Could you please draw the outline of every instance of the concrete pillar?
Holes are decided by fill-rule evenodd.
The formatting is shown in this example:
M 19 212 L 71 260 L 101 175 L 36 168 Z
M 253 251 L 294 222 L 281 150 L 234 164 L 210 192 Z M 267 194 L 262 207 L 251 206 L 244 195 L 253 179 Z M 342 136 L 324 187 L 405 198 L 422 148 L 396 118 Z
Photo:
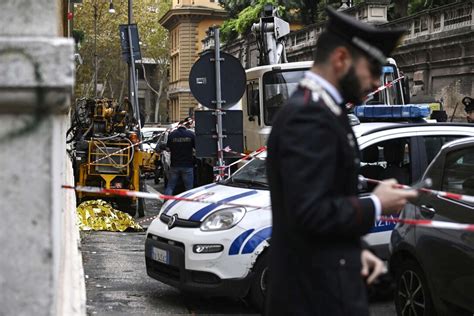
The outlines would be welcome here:
M 62 183 L 72 183 L 71 163 L 67 158 L 65 143 L 65 133 L 68 126 L 68 113 L 74 80 L 73 40 L 62 37 L 62 0 L 1 0 L 0 6 L 0 165 L 3 169 L 0 173 L 0 207 L 1 211 L 0 248 L 0 315 L 76 315 L 85 314 L 85 295 L 81 261 L 78 249 L 78 232 L 75 226 L 75 203 L 73 193 L 61 190 Z

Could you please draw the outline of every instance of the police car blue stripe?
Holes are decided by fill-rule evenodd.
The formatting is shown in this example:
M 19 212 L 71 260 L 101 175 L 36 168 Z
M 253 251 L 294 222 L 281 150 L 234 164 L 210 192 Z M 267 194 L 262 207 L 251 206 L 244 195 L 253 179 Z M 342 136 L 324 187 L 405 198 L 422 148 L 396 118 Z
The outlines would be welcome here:
M 186 193 L 179 196 L 180 197 L 189 197 L 194 194 L 210 188 L 216 185 L 214 182 L 213 184 L 207 185 L 190 191 Z M 178 203 L 181 201 L 175 200 L 168 204 L 168 205 L 163 212 L 163 214 L 167 214 L 168 211 Z
M 396 225 L 396 223 L 384 221 L 378 220 L 375 224 L 370 230 L 369 233 L 373 233 L 389 231 L 393 230 Z M 398 216 L 391 216 L 391 218 L 398 218 Z
M 242 245 L 244 241 L 254 230 L 255 229 L 249 229 L 238 236 L 232 243 L 229 250 L 229 255 L 237 255 L 239 252 Z
M 214 203 L 213 203 L 204 207 L 192 215 L 189 219 L 189 220 L 194 221 L 199 221 L 202 219 L 213 210 L 221 205 Z M 255 190 L 251 190 L 253 191 L 249 191 L 232 196 L 218 201 L 218 203 L 226 203 L 251 195 L 259 193 Z
M 261 243 L 270 238 L 272 230 L 272 227 L 270 226 L 259 231 L 252 236 L 247 242 L 243 248 L 242 253 L 243 254 L 245 254 L 252 253 Z

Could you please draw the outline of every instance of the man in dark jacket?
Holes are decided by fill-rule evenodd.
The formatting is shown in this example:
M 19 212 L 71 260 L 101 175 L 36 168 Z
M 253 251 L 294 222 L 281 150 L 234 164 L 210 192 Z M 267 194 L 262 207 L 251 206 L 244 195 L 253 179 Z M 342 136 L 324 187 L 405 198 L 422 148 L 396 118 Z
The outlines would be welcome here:
M 165 195 L 172 195 L 175 188 L 176 188 L 179 178 L 181 178 L 184 184 L 186 190 L 192 189 L 194 180 L 193 176 L 194 160 L 195 134 L 186 128 L 190 123 L 187 121 L 181 121 L 178 128 L 169 134 L 167 142 L 167 147 L 170 151 L 171 159 L 168 182 L 167 186 L 165 190 Z
M 268 143 L 268 168 L 273 216 L 273 223 L 270 252 L 269 283 L 265 313 L 269 315 L 310 315 L 315 316 L 368 315 L 368 306 L 363 276 L 370 282 L 383 270 L 382 262 L 367 250 L 361 251 L 361 237 L 369 231 L 378 216 L 400 210 L 409 198 L 416 197 L 416 192 L 393 188 L 396 180 L 389 180 L 378 186 L 370 197 L 362 198 L 357 197 L 359 158 L 357 142 L 348 120 L 345 102 L 360 104 L 364 96 L 379 84 L 381 69 L 386 57 L 395 47 L 403 31 L 378 30 L 333 10 L 328 10 L 329 20 L 325 30 L 318 39 L 315 64 L 300 83 L 299 88 L 277 115 Z
M 465 111 L 467 115 L 466 118 L 467 122 L 470 123 L 474 123 L 474 103 L 472 98 L 468 97 L 464 97 L 462 101 L 465 107 Z

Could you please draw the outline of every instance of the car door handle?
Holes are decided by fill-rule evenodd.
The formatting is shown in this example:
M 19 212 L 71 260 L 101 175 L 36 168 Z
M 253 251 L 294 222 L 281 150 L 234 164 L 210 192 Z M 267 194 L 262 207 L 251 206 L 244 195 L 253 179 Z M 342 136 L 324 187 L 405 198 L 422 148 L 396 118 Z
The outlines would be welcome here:
M 424 216 L 427 217 L 432 217 L 436 214 L 436 210 L 430 205 L 420 205 L 420 209 Z

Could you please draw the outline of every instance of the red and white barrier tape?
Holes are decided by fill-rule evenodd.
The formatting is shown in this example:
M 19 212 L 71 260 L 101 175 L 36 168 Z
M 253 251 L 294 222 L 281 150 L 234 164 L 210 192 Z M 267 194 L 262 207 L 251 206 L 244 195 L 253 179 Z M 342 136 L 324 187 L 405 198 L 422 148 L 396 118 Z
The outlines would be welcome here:
M 474 196 L 453 193 L 435 190 L 430 189 L 422 187 L 420 188 L 414 188 L 406 185 L 400 184 L 396 184 L 395 187 L 403 189 L 415 189 L 422 192 L 428 193 L 434 195 L 436 195 L 459 201 L 461 201 L 469 203 L 474 203 Z M 360 177 L 361 180 L 364 180 L 370 183 L 378 184 L 382 181 L 367 178 L 363 177 Z
M 167 195 L 156 193 L 152 193 L 139 191 L 135 191 L 123 189 L 107 189 L 98 187 L 84 186 L 75 186 L 63 185 L 62 188 L 67 189 L 72 189 L 78 192 L 94 193 L 99 194 L 126 197 L 130 197 L 150 199 L 162 201 L 169 200 L 192 202 L 209 204 L 213 204 L 221 206 L 225 206 L 244 207 L 256 209 L 263 209 L 270 208 L 270 205 L 266 206 L 260 206 L 245 204 L 226 202 L 215 200 L 204 199 L 198 198 L 189 198 L 174 196 Z
M 244 158 L 248 157 L 249 155 L 253 153 L 247 154 L 242 153 L 235 151 L 232 150 L 231 147 L 228 146 L 222 149 L 224 150 L 221 151 L 228 153 L 232 153 L 232 154 L 240 156 Z M 261 149 L 266 147 L 264 146 L 253 152 L 260 152 L 261 152 Z
M 400 76 L 392 81 L 385 84 L 379 87 L 371 93 L 367 94 L 363 101 L 364 102 L 365 102 L 370 99 L 376 94 L 392 86 L 404 78 L 404 76 Z M 350 109 L 356 105 L 352 103 L 347 103 L 346 106 L 346 107 Z
M 121 189 L 106 189 L 95 187 L 79 186 L 75 187 L 73 186 L 63 185 L 62 187 L 66 189 L 73 189 L 80 192 L 87 192 L 107 195 L 124 196 L 158 200 L 162 201 L 167 200 L 171 200 L 220 205 L 221 206 L 226 206 L 243 207 L 255 209 L 270 209 L 272 205 L 260 206 L 246 204 L 225 202 L 199 198 L 189 198 L 165 195 L 161 194 L 136 191 Z M 443 229 L 448 229 L 470 231 L 474 231 L 474 224 L 466 224 L 440 221 L 426 220 L 412 219 L 394 218 L 381 216 L 380 220 L 382 221 L 427 227 Z M 459 200 L 463 197 L 463 201 L 474 201 L 474 197 L 432 190 L 421 188 L 420 191 L 428 191 L 433 194 L 443 193 L 447 197 Z M 412 187 L 404 185 L 397 185 L 401 188 L 407 189 Z M 369 179 L 365 179 L 371 182 L 380 182 L 380 181 Z M 147 221 L 151 219 L 143 219 L 142 221 Z
M 404 76 L 400 76 L 392 81 L 385 84 L 381 86 L 372 92 L 368 94 L 365 98 L 366 101 L 376 94 L 386 89 L 391 87 L 398 82 L 403 79 L 404 79 Z
M 266 146 L 262 146 L 253 152 L 248 154 L 238 153 L 239 154 L 243 156 L 242 158 L 226 166 L 223 167 L 228 168 L 229 168 L 243 161 L 250 159 L 264 159 L 256 156 L 267 150 L 267 148 Z
M 257 157 L 257 155 L 266 150 L 266 146 L 263 146 L 251 153 L 247 154 L 240 153 L 235 151 L 232 151 L 230 147 L 228 146 L 223 149 L 224 152 L 229 152 L 242 156 L 242 158 L 228 165 L 220 166 L 216 166 L 214 170 L 220 171 L 219 172 L 214 179 L 214 183 L 222 180 L 226 178 L 226 176 L 230 176 L 230 169 L 233 166 L 242 162 L 243 161 L 251 159 L 265 159 L 263 158 Z M 226 170 L 229 170 L 229 172 L 226 172 Z
M 474 231 L 474 224 L 465 224 L 449 222 L 441 221 L 426 220 L 418 219 L 391 218 L 387 217 L 381 217 L 379 221 L 383 221 L 395 223 L 400 223 L 404 224 L 411 225 L 426 227 L 444 229 L 461 230 L 468 231 Z

